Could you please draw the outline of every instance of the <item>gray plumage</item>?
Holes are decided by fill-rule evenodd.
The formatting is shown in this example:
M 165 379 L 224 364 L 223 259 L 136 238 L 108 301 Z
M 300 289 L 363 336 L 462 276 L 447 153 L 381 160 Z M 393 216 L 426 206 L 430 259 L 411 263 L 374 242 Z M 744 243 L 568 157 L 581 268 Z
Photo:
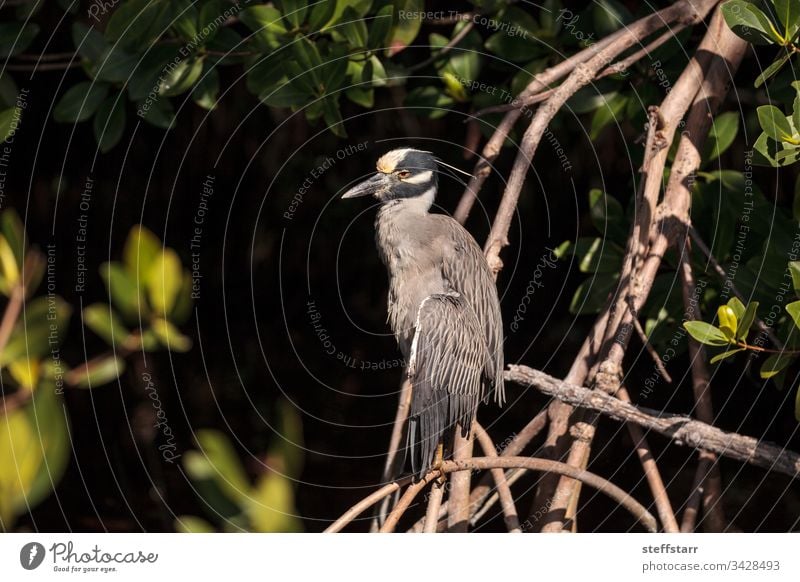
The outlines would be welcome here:
M 458 422 L 467 433 L 481 399 L 486 401 L 493 391 L 498 405 L 504 402 L 503 367 L 503 334 L 500 307 L 494 280 L 480 248 L 472 237 L 458 222 L 447 216 L 428 213 L 437 191 L 437 163 L 431 154 L 416 150 L 404 149 L 390 151 L 378 161 L 378 174 L 347 192 L 346 197 L 372 194 L 382 202 L 376 220 L 376 241 L 379 253 L 389 273 L 388 319 L 407 364 L 407 373 L 412 385 L 412 400 L 409 415 L 408 444 L 411 454 L 412 471 L 421 475 L 432 465 L 437 447 Z

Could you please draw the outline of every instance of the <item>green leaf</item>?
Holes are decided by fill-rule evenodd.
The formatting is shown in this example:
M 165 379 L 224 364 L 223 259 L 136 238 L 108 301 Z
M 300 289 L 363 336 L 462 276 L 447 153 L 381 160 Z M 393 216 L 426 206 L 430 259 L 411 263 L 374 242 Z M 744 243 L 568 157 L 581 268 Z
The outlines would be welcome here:
M 433 119 L 443 117 L 454 104 L 453 99 L 444 93 L 440 88 L 431 86 L 427 87 L 418 87 L 412 90 L 406 95 L 405 106 L 410 109 L 413 109 L 416 114 Z
M 152 269 L 161 253 L 163 245 L 160 240 L 152 231 L 141 225 L 132 226 L 123 250 L 123 261 L 126 270 L 141 287 L 150 286 Z
M 422 24 L 422 18 L 418 17 L 407 17 L 405 18 L 395 18 L 393 27 L 390 33 L 389 50 L 389 56 L 393 56 L 403 50 L 415 40 L 418 34 Z M 400 0 L 394 3 L 398 16 L 401 11 L 405 14 L 419 14 L 424 11 L 424 0 Z
M 369 29 L 367 48 L 371 49 L 384 48 L 387 44 L 393 21 L 393 5 L 386 5 L 379 10 L 374 16 Z
M 796 294 L 800 295 L 800 261 L 792 261 L 788 263 L 788 268 L 792 279 L 793 287 Z
M 154 45 L 145 54 L 141 56 L 141 60 L 126 81 L 130 99 L 136 102 L 147 98 L 150 94 L 157 97 L 156 91 L 160 83 L 160 77 L 169 65 L 177 58 L 178 54 L 173 46 L 165 45 Z
M 743 303 L 736 297 L 732 297 L 727 303 L 727 306 L 733 311 L 734 315 L 737 319 L 741 319 L 744 314 L 746 309 Z
M 175 520 L 175 530 L 179 533 L 211 533 L 215 532 L 214 527 L 209 523 L 203 519 L 195 516 L 187 515 L 180 515 Z
M 730 344 L 730 341 L 723 331 L 712 325 L 702 321 L 686 321 L 683 325 L 689 334 L 697 341 L 705 345 L 718 346 L 724 346 Z
M 744 351 L 746 348 L 738 348 L 729 350 L 716 355 L 710 359 L 710 363 L 713 364 L 732 356 L 739 352 Z
M 300 520 L 295 516 L 296 512 L 294 508 L 294 491 L 291 481 L 284 476 L 274 471 L 267 471 L 261 476 L 251 494 L 248 498 L 245 510 L 255 531 L 264 533 L 287 532 L 297 532 L 302 530 Z
M 147 306 L 141 301 L 137 288 L 136 278 L 125 269 L 121 263 L 115 262 L 107 262 L 100 265 L 100 274 L 107 290 L 109 299 L 116 309 L 120 311 L 127 321 L 139 321 L 140 309 L 144 312 L 140 315 L 147 315 Z
M 779 354 L 772 354 L 765 360 L 760 369 L 759 375 L 763 379 L 769 379 L 775 376 L 785 369 L 795 358 L 792 354 L 781 353 Z
M 179 63 L 175 66 L 169 69 L 163 78 L 158 91 L 160 95 L 167 97 L 180 95 L 190 89 L 199 79 L 203 69 L 203 58 L 190 58 Z
M 126 120 L 125 101 L 120 93 L 106 99 L 99 108 L 93 122 L 93 128 L 96 141 L 101 152 L 105 153 L 112 149 L 119 141 L 125 129 Z
M 726 22 L 733 32 L 742 38 L 753 44 L 767 44 L 782 43 L 783 39 L 781 35 L 774 27 L 769 17 L 750 1 L 744 0 L 730 0 L 722 5 L 721 9 Z
M 594 28 L 597 33 L 600 37 L 604 37 L 614 32 L 628 23 L 632 20 L 632 15 L 625 6 L 616 0 L 596 0 L 592 9 Z
M 66 377 L 69 384 L 79 388 L 95 388 L 104 385 L 117 379 L 125 371 L 125 361 L 117 356 L 109 355 L 87 362 L 76 367 L 69 371 Z
M 151 328 L 162 345 L 171 351 L 178 352 L 185 352 L 190 350 L 192 345 L 191 339 L 184 335 L 173 325 L 168 321 L 162 318 L 157 318 L 153 320 Z
M 766 133 L 762 133 L 757 139 L 753 146 L 755 154 L 754 155 L 754 163 L 761 165 L 766 165 L 774 167 L 778 167 L 778 163 L 775 157 L 778 151 L 779 143 L 770 138 Z
M 326 124 L 333 134 L 342 138 L 347 137 L 342 118 L 339 106 L 339 102 L 337 96 L 326 96 L 323 100 L 323 117 Z
M 251 487 L 249 481 L 235 450 L 227 437 L 222 432 L 206 429 L 197 430 L 196 437 L 201 452 L 203 464 L 195 462 L 192 467 L 185 464 L 188 473 L 194 478 L 211 478 L 218 484 L 220 488 L 230 499 L 246 503 Z
M 160 36 L 166 33 L 172 23 L 173 15 L 170 0 L 128 0 L 116 8 L 106 26 L 105 33 L 106 38 L 111 41 L 117 41 L 122 48 L 139 50 L 154 43 Z
M 168 314 L 173 308 L 182 285 L 182 266 L 179 258 L 173 249 L 163 248 L 159 254 L 153 258 L 145 280 L 147 285 L 149 302 L 155 312 L 164 315 Z
M 311 9 L 308 21 L 309 32 L 316 32 L 321 30 L 329 24 L 336 10 L 337 2 L 335 1 L 329 1 L 315 2 Z
M 718 307 L 717 313 L 718 319 L 720 323 L 719 328 L 728 339 L 732 340 L 736 337 L 736 333 L 738 328 L 738 322 L 736 314 L 730 306 L 726 305 Z
M 283 22 L 280 11 L 272 6 L 262 5 L 256 5 L 242 10 L 239 14 L 239 19 L 249 28 L 254 32 L 254 37 L 266 46 L 272 48 L 278 37 L 286 34 L 287 30 Z
M 130 335 L 130 333 L 119 320 L 116 314 L 108 304 L 97 303 L 86 307 L 83 312 L 83 320 L 87 326 L 110 345 L 119 348 L 123 345 Z
M 96 63 L 100 61 L 108 47 L 108 45 L 102 34 L 93 27 L 90 27 L 81 22 L 75 22 L 72 26 L 72 40 L 80 56 L 92 63 Z
M 282 85 L 268 89 L 258 95 L 259 100 L 268 106 L 281 108 L 292 107 L 298 107 L 306 103 L 310 97 L 309 93 L 291 83 L 283 83 Z
M 772 0 L 776 12 L 779 20 L 783 27 L 783 37 L 787 43 L 792 41 L 797 35 L 800 30 L 800 3 L 796 0 Z
M 276 0 L 278 7 L 283 15 L 285 20 L 294 28 L 299 28 L 304 21 L 307 13 L 307 0 Z
M 39 33 L 39 26 L 33 23 L 15 22 L 8 22 L 4 23 L 0 23 L 0 58 L 5 58 L 19 54 L 27 49 Z
M 216 68 L 207 68 L 192 92 L 192 100 L 200 107 L 207 110 L 213 110 L 216 106 L 219 90 L 219 75 Z
M 368 33 L 367 27 L 364 21 L 351 7 L 347 7 L 344 11 L 341 20 L 335 29 L 343 34 L 352 48 L 361 48 L 365 47 L 367 43 Z
M 4 142 L 15 133 L 16 126 L 18 125 L 18 121 L 21 112 L 15 107 L 11 107 L 0 112 L 0 141 Z
M 71 307 L 63 299 L 58 296 L 49 297 L 45 296 L 32 300 L 26 304 L 23 312 L 13 329 L 11 337 L 0 355 L 0 366 L 4 366 L 16 360 L 24 358 L 31 359 L 40 358 L 51 353 L 51 349 L 59 345 L 68 325 L 71 312 Z
M 84 121 L 94 114 L 108 93 L 108 86 L 104 83 L 87 82 L 79 83 L 68 90 L 62 97 L 54 108 L 53 117 L 56 122 L 73 123 Z
M 618 274 L 622 266 L 624 250 L 609 240 L 602 238 L 581 237 L 568 249 L 577 260 L 579 272 L 587 273 Z
M 26 513 L 45 499 L 60 481 L 69 460 L 70 443 L 65 412 L 62 401 L 53 389 L 49 387 L 35 392 L 31 402 L 23 407 L 11 410 L 0 416 L 0 492 L 0 522 L 5 531 L 11 531 L 16 517 Z
M 737 336 L 737 339 L 744 340 L 747 336 L 756 316 L 757 308 L 760 302 L 752 301 L 748 305 L 745 311 L 740 318 Z
M 194 0 L 171 0 L 175 5 L 173 18 L 170 24 L 172 29 L 177 32 L 179 37 L 188 43 L 204 43 L 207 37 L 199 34 L 198 22 L 199 20 L 199 10 L 193 5 Z
M 25 228 L 18 214 L 13 208 L 9 208 L 0 215 L 0 232 L 5 238 L 14 256 L 15 261 L 17 265 L 23 265 L 24 258 L 27 246 Z
M 791 52 L 786 51 L 758 75 L 754 83 L 754 87 L 758 88 L 780 71 L 780 70 L 789 60 L 792 54 Z
M 739 112 L 733 111 L 723 113 L 715 118 L 712 125 L 705 148 L 703 160 L 707 161 L 711 161 L 721 156 L 732 144 L 737 134 L 739 125 Z
M 569 309 L 570 313 L 577 315 L 597 314 L 604 307 L 608 299 L 609 294 L 613 292 L 616 288 L 618 283 L 618 274 L 598 274 L 592 278 L 586 280 L 581 283 L 576 290 L 571 301 Z
M 794 322 L 796 327 L 800 328 L 800 301 L 796 301 L 786 305 L 785 309 L 789 314 L 792 318 Z
M 618 126 L 622 120 L 621 115 L 629 99 L 625 96 L 620 94 L 614 96 L 608 101 L 597 109 L 592 117 L 590 135 L 591 139 L 594 140 L 598 138 L 603 129 L 612 123 Z
M 794 145 L 784 144 L 784 149 L 776 153 L 775 158 L 776 161 L 779 166 L 785 166 L 793 164 L 800 160 L 800 146 Z
M 788 141 L 792 139 L 795 132 L 786 117 L 781 110 L 774 106 L 770 105 L 765 105 L 757 108 L 757 112 L 760 125 L 766 134 L 777 141 Z
M 622 206 L 616 198 L 605 193 L 599 189 L 592 189 L 589 193 L 590 216 L 594 226 L 601 234 L 606 235 L 612 240 L 619 242 L 626 240 L 628 229 L 627 220 Z
M 134 75 L 139 63 L 140 56 L 135 53 L 126 51 L 118 46 L 109 46 L 99 61 L 90 71 L 97 81 L 106 81 L 112 83 L 126 83 Z

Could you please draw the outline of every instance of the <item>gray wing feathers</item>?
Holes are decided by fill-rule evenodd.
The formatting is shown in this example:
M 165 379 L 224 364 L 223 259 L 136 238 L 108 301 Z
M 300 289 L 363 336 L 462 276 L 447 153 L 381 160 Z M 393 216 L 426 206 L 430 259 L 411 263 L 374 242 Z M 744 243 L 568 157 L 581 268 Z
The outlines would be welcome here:
M 483 331 L 475 314 L 465 299 L 457 293 L 430 295 L 420 305 L 410 357 L 408 372 L 413 388 L 408 437 L 413 473 L 425 472 L 432 464 L 437 446 L 444 432 L 459 422 L 467 431 L 471 425 L 473 414 L 483 394 L 483 384 L 489 381 L 486 374 L 491 360 L 487 349 Z
M 484 400 L 488 399 L 489 393 L 493 391 L 495 400 L 501 406 L 505 400 L 503 376 L 503 325 L 496 285 L 483 253 L 472 237 L 460 224 L 448 217 L 442 216 L 440 220 L 446 225 L 449 240 L 441 246 L 445 249 L 442 267 L 444 278 L 448 281 L 456 292 L 463 296 L 474 312 L 480 324 L 490 357 L 490 369 L 487 374 L 490 380 L 490 388 L 484 395 Z

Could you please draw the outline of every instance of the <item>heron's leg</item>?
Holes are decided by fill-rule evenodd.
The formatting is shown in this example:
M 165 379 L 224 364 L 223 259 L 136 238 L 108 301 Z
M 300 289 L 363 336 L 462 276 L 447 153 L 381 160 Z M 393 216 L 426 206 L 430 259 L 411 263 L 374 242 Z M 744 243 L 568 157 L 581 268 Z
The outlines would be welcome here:
M 441 441 L 437 447 L 432 468 L 435 470 L 440 470 L 444 461 L 444 445 Z M 443 485 L 446 479 L 445 475 L 443 472 L 438 479 L 440 485 Z

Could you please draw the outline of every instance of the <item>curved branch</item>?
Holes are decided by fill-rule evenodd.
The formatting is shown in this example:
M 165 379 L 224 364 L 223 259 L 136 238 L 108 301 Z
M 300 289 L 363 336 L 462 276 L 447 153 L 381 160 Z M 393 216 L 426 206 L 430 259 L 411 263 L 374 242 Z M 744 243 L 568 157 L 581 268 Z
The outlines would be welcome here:
M 657 522 L 647 509 L 626 492 L 607 480 L 595 474 L 559 462 L 544 459 L 524 457 L 478 457 L 459 461 L 444 461 L 441 467 L 426 474 L 424 478 L 408 487 L 381 530 L 382 534 L 392 532 L 405 511 L 419 492 L 431 481 L 441 475 L 463 471 L 501 469 L 522 469 L 543 472 L 552 472 L 567 476 L 596 489 L 606 495 L 628 511 L 649 532 L 657 532 Z
M 513 497 L 504 470 L 497 468 L 491 470 L 491 474 L 495 482 L 503 513 L 507 528 L 510 533 L 521 533 L 519 521 Z M 473 429 L 476 437 L 486 457 L 493 458 L 497 458 L 497 453 L 493 442 L 488 434 L 476 420 L 473 424 Z
M 410 485 L 407 489 L 394 508 L 381 528 L 379 533 L 390 533 L 394 531 L 399 520 L 408 508 L 415 497 L 433 480 L 439 477 L 444 473 L 440 470 L 432 470 L 420 480 Z
M 340 531 L 347 525 L 377 502 L 381 500 L 411 481 L 411 476 L 409 476 L 388 484 L 371 494 L 353 506 L 332 524 L 325 529 L 323 533 L 336 533 Z

